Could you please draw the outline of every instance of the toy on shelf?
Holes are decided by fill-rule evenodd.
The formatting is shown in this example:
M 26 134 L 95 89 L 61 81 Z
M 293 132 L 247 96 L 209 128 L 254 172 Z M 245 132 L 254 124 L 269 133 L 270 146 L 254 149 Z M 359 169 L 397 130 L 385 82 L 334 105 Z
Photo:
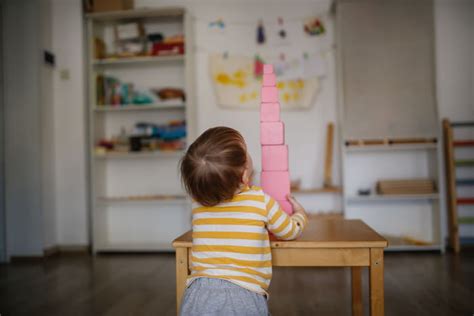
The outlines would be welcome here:
M 146 40 L 145 31 L 143 23 L 139 22 L 131 22 L 127 23 L 123 23 L 115 25 L 114 30 L 115 42 L 115 47 L 116 53 L 118 57 L 132 57 L 146 54 L 145 53 L 146 47 Z
M 184 102 L 186 98 L 184 90 L 180 88 L 172 88 L 168 87 L 166 88 L 156 89 L 152 89 L 152 92 L 156 94 L 162 101 L 168 100 L 179 99 L 183 101 Z
M 165 101 L 178 99 L 184 102 L 185 100 L 185 94 L 183 89 L 179 88 L 167 88 L 144 90 L 146 89 L 136 89 L 134 84 L 125 82 L 121 82 L 118 78 L 110 76 L 98 75 L 96 79 L 97 87 L 97 105 L 100 106 L 106 105 L 107 106 L 117 106 L 136 105 L 138 106 L 151 105 L 158 101 Z M 156 93 L 156 97 L 152 95 Z
M 180 34 L 169 37 L 165 37 L 160 40 L 155 36 L 152 41 L 150 55 L 155 56 L 178 55 L 184 54 L 185 50 L 184 39 L 184 35 Z
M 128 135 L 123 127 L 119 135 L 110 139 L 101 139 L 97 144 L 95 154 L 100 154 L 124 152 L 168 151 L 177 151 L 185 149 L 186 125 L 185 121 L 178 120 L 169 122 L 165 125 L 161 125 L 145 122 L 140 122 L 136 124 L 132 133 Z
M 262 152 L 262 163 L 261 184 L 264 191 L 275 199 L 279 203 L 283 210 L 289 214 L 293 213 L 291 205 L 285 197 L 290 193 L 290 181 L 288 157 L 288 147 L 285 143 L 284 124 L 280 119 L 280 109 L 276 84 L 275 76 L 272 65 L 266 64 L 263 67 L 263 84 L 261 94 L 260 129 L 260 137 Z
M 432 179 L 386 179 L 377 181 L 376 186 L 376 190 L 378 194 L 383 195 L 395 195 L 418 194 L 432 194 L 436 192 L 435 181 Z

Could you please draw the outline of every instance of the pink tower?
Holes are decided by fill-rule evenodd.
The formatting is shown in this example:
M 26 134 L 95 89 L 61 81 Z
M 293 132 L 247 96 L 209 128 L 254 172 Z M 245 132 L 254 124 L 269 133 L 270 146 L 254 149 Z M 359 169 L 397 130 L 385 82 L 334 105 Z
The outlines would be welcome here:
M 290 182 L 288 158 L 288 147 L 285 143 L 285 137 L 284 124 L 280 119 L 280 105 L 278 101 L 278 92 L 276 86 L 276 77 L 273 71 L 272 65 L 265 64 L 263 70 L 263 84 L 261 92 L 260 123 L 260 138 L 262 153 L 262 162 L 261 185 L 264 191 L 275 199 L 286 213 L 293 214 L 291 204 L 287 201 L 286 197 L 290 192 Z

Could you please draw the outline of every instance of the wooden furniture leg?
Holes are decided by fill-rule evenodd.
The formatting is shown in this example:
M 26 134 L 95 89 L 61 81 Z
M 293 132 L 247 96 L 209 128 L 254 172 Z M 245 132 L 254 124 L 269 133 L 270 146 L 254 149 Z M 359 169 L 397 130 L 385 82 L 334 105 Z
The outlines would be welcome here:
M 182 297 L 184 293 L 186 284 L 186 280 L 188 276 L 188 248 L 184 247 L 179 247 L 181 248 L 176 248 L 176 284 L 177 306 L 177 314 L 179 314 L 179 310 L 181 303 Z
M 332 173 L 333 153 L 333 149 L 334 129 L 334 125 L 333 123 L 329 123 L 327 127 L 326 144 L 326 154 L 325 158 L 324 177 L 324 187 L 331 187 L 333 186 L 332 179 Z
M 355 316 L 362 316 L 363 314 L 362 290 L 362 284 L 361 282 L 362 268 L 358 266 L 356 267 L 351 267 L 352 293 L 352 315 Z
M 449 244 L 453 249 L 455 253 L 459 253 L 460 249 L 459 230 L 457 214 L 457 205 L 456 178 L 455 180 L 456 175 L 454 158 L 453 139 L 453 132 L 449 120 L 443 119 L 443 124 L 445 163 L 447 198 L 448 220 L 449 240 Z
M 384 269 L 383 252 L 383 248 L 370 248 L 370 264 L 369 268 L 370 272 L 370 314 L 373 316 L 380 316 L 384 315 Z

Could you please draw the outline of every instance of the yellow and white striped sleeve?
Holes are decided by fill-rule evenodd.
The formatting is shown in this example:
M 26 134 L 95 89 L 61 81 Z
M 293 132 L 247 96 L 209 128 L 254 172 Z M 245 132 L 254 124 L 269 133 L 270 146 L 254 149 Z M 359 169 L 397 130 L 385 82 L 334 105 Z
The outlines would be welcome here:
M 303 231 L 306 224 L 307 220 L 304 214 L 300 213 L 296 213 L 290 216 L 282 210 L 279 204 L 273 198 L 266 194 L 265 195 L 265 203 L 267 212 L 267 227 L 270 232 L 280 239 L 285 240 L 292 240 L 300 236 Z

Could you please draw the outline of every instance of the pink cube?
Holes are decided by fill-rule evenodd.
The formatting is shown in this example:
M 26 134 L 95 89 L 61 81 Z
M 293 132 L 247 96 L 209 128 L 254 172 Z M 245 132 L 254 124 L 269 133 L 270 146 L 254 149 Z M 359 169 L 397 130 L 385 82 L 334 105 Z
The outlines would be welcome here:
M 262 103 L 260 109 L 260 121 L 263 122 L 271 122 L 280 121 L 280 107 L 279 103 Z
M 267 86 L 269 87 L 264 86 L 261 90 L 261 101 L 262 103 L 267 102 L 278 102 L 278 92 L 277 88 L 273 86 L 273 87 Z
M 290 177 L 288 171 L 262 171 L 261 176 L 261 185 L 264 192 L 268 194 L 276 200 L 286 200 L 286 196 L 290 193 Z
M 263 81 L 262 85 L 265 86 L 275 86 L 276 84 L 276 76 L 273 74 L 264 74 L 263 77 Z
M 285 143 L 284 130 L 284 126 L 283 122 L 280 121 L 276 122 L 260 122 L 260 141 L 262 145 L 282 145 Z
M 262 148 L 262 171 L 288 171 L 288 145 L 263 145 Z
M 287 201 L 289 200 L 281 200 L 277 201 L 283 211 L 285 211 L 287 214 L 292 215 L 293 213 L 292 205 Z
M 270 64 L 264 64 L 263 69 L 263 73 L 266 74 L 272 74 L 273 72 L 273 66 Z

